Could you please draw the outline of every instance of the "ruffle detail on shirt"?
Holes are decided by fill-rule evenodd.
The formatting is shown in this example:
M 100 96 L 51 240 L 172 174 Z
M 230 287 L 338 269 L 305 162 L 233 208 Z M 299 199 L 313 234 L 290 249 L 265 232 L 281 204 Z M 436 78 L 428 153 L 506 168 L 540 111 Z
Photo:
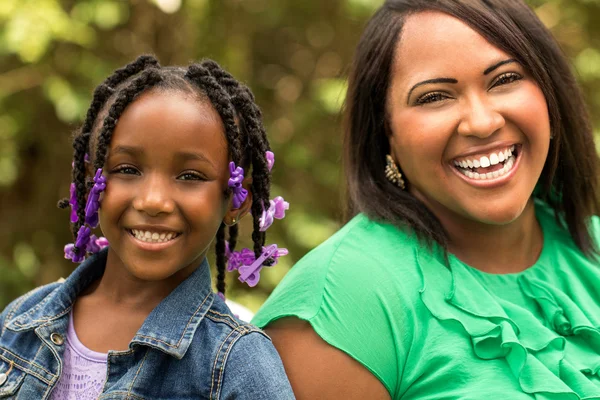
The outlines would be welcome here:
M 540 307 L 546 320 L 545 325 L 525 309 L 493 295 L 481 284 L 465 266 L 452 260 L 449 269 L 426 250 L 416 254 L 423 281 L 421 300 L 436 319 L 443 321 L 453 321 L 459 323 L 470 337 L 475 355 L 484 360 L 504 358 L 517 379 L 522 391 L 540 400 L 569 400 L 600 399 L 600 333 L 597 322 L 585 314 L 577 304 L 597 304 L 588 293 L 583 293 L 574 301 L 566 294 L 537 280 L 523 275 L 518 280 L 526 296 L 534 300 Z M 600 319 L 600 306 L 597 311 Z

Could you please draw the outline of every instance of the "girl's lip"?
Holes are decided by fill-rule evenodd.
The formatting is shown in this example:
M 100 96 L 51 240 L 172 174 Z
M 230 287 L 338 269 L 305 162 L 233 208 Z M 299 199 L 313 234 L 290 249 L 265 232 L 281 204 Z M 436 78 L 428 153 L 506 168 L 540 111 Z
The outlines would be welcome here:
M 177 236 L 166 242 L 148 242 L 142 241 L 136 238 L 130 230 L 126 230 L 127 233 L 137 247 L 147 251 L 160 251 L 172 246 L 175 242 L 179 240 L 182 234 L 178 234 Z
M 514 164 L 510 171 L 503 175 L 496 178 L 492 178 L 483 180 L 478 180 L 470 178 L 458 171 L 454 165 L 450 165 L 453 172 L 469 185 L 479 188 L 490 189 L 499 187 L 508 183 L 514 176 L 519 168 L 521 159 L 524 152 L 523 146 L 519 146 L 517 156 L 514 162 Z

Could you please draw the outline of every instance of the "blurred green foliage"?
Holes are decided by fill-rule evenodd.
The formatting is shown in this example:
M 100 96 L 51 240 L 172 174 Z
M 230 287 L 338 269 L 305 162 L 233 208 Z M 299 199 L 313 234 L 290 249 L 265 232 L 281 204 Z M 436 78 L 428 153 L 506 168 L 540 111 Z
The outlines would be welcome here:
M 269 240 L 289 249 L 291 255 L 282 259 L 277 267 L 266 269 L 258 288 L 249 291 L 230 275 L 230 296 L 255 310 L 297 259 L 331 235 L 340 226 L 342 190 L 340 108 L 343 101 L 347 68 L 364 23 L 382 1 L 372 0 L 1 0 L 0 10 L 0 309 L 17 296 L 31 288 L 68 275 L 74 266 L 63 259 L 63 245 L 71 240 L 68 224 L 68 213 L 55 209 L 56 201 L 68 195 L 71 157 L 70 133 L 82 121 L 95 86 L 113 70 L 143 53 L 155 53 L 163 64 L 183 64 L 206 57 L 215 59 L 252 88 L 262 109 L 277 161 L 274 171 L 273 195 L 282 195 L 292 203 L 287 218 L 277 222 L 269 231 Z M 597 127 L 600 117 L 600 0 L 530 0 L 530 5 L 553 32 L 574 64 Z M 242 220 L 241 245 L 250 245 L 250 220 Z

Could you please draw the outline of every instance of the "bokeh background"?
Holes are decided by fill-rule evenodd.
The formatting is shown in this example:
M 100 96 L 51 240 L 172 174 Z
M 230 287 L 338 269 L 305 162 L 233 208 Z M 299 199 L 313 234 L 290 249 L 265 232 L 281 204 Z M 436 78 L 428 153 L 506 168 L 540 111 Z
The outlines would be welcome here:
M 141 53 L 154 53 L 163 65 L 184 64 L 206 57 L 213 58 L 252 88 L 262 109 L 276 158 L 272 195 L 283 195 L 292 204 L 285 220 L 276 221 L 268 233 L 268 240 L 290 250 L 275 268 L 264 269 L 260 285 L 250 291 L 229 275 L 229 296 L 255 311 L 297 259 L 331 235 L 342 223 L 341 119 L 339 114 L 344 98 L 346 72 L 362 27 L 383 0 L 0 0 L 0 310 L 11 300 L 30 289 L 68 275 L 75 266 L 63 258 L 63 246 L 71 240 L 67 212 L 56 208 L 57 199 L 68 196 L 72 150 L 69 141 L 71 133 L 81 122 L 89 104 L 93 89 L 113 70 L 132 60 Z M 600 0 L 529 0 L 530 5 L 555 35 L 572 61 L 587 98 L 596 127 L 600 127 Z M 242 222 L 241 245 L 250 246 L 250 222 L 248 218 Z

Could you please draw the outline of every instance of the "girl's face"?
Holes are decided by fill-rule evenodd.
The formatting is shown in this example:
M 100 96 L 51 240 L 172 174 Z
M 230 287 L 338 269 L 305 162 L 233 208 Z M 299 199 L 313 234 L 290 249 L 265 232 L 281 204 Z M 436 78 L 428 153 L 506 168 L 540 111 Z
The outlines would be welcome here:
M 149 92 L 142 95 L 125 109 L 116 126 L 110 145 L 104 172 L 108 179 L 99 214 L 102 232 L 110 243 L 109 261 L 120 263 L 134 277 L 147 281 L 163 280 L 176 274 L 186 278 L 204 258 L 228 208 L 227 186 L 229 177 L 228 162 L 228 149 L 220 116 L 209 103 L 178 92 Z
M 467 221 L 485 224 L 506 224 L 518 218 L 525 208 L 541 173 L 548 153 L 550 136 L 550 124 L 546 101 L 540 88 L 525 69 L 508 54 L 497 48 L 460 20 L 445 14 L 436 12 L 422 12 L 407 18 L 397 49 L 391 73 L 387 109 L 390 132 L 389 138 L 392 155 L 403 171 L 410 185 L 410 192 L 425 203 L 443 223 L 450 221 Z

